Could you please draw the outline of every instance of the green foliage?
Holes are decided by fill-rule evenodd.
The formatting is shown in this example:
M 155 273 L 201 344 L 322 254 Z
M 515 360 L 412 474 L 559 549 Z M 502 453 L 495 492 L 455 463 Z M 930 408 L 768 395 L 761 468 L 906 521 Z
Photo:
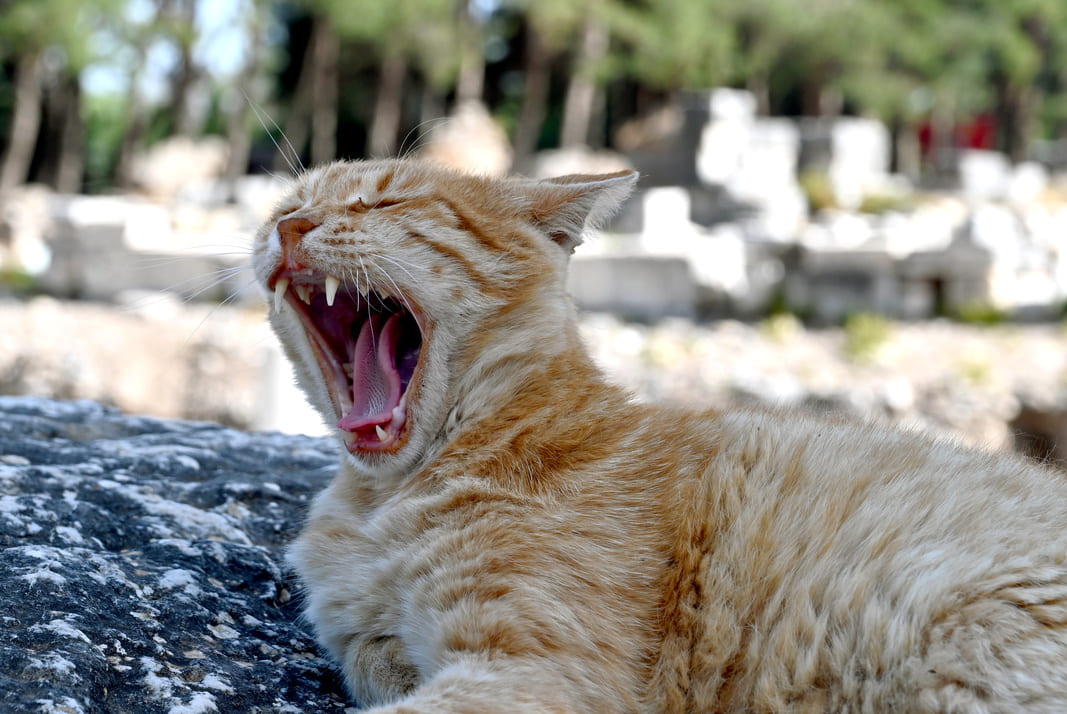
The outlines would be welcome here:
M 5 267 L 0 269 L 0 286 L 6 287 L 10 291 L 21 294 L 28 294 L 34 292 L 37 288 L 37 281 L 34 276 L 17 267 Z M 4 292 L 1 288 L 0 292 Z
M 798 179 L 801 190 L 805 196 L 811 213 L 816 213 L 822 210 L 838 207 L 832 183 L 825 171 L 809 170 L 801 173 Z
M 628 73 L 651 85 L 664 88 L 704 88 L 730 81 L 735 76 L 733 60 L 737 53 L 731 19 L 733 2 L 712 3 L 687 0 L 651 0 L 617 14 L 616 33 L 624 41 L 625 55 L 631 60 L 623 65 Z
M 907 195 L 879 194 L 870 194 L 864 196 L 858 209 L 860 212 L 878 215 L 893 211 L 908 211 L 913 209 L 916 204 L 915 196 Z
M 83 68 L 92 58 L 89 40 L 93 31 L 103 26 L 107 18 L 115 15 L 121 4 L 118 0 L 11 0 L 0 4 L 0 57 L 39 52 L 53 48 L 61 52 L 66 64 L 77 71 Z
M 384 57 L 402 57 L 416 79 L 405 102 L 406 122 L 412 122 L 417 92 L 427 86 L 434 97 L 445 98 L 454 90 L 464 53 L 481 52 L 496 69 L 487 76 L 486 93 L 493 111 L 515 122 L 525 80 L 524 55 L 527 29 L 532 28 L 551 54 L 552 85 L 540 134 L 546 141 L 555 136 L 564 83 L 576 72 L 587 73 L 612 92 L 603 104 L 606 122 L 616 126 L 636 108 L 643 112 L 661 95 L 719 85 L 746 86 L 758 92 L 762 109 L 775 113 L 840 111 L 875 116 L 907 126 L 932 117 L 945 124 L 987 112 L 999 116 L 1003 143 L 1018 155 L 1028 139 L 1061 137 L 1067 125 L 1067 5 L 1064 0 L 501 0 L 485 3 L 456 0 L 244 0 L 235 16 L 244 23 L 255 13 L 276 18 L 260 27 L 266 55 L 283 55 L 286 41 L 299 53 L 295 38 L 284 36 L 284 18 L 308 14 L 324 19 L 342 43 L 342 131 L 359 137 L 368 118 L 368 97 L 375 97 L 374 71 Z M 212 0 L 0 0 L 0 62 L 43 56 L 69 74 L 79 72 L 103 52 L 134 79 L 151 49 L 196 48 L 201 28 L 189 20 Z M 89 124 L 89 177 L 105 177 L 114 155 L 114 110 L 85 105 L 83 115 Z M 610 32 L 610 50 L 604 61 L 575 66 L 582 30 L 592 20 Z M 800 179 L 813 211 L 835 205 L 825 177 L 813 173 Z M 147 141 L 173 131 L 172 108 L 165 102 L 155 109 Z M 9 87 L 0 86 L 0 146 L 12 112 Z M 216 98 L 233 89 L 233 77 L 215 77 L 206 89 Z M 894 207 L 889 197 L 871 197 L 863 210 L 880 211 Z M 213 112 L 208 131 L 222 132 L 225 102 Z M 471 7 L 482 14 L 474 24 L 463 19 Z
M 845 339 L 844 350 L 847 357 L 856 362 L 865 363 L 873 360 L 877 354 L 893 336 L 894 330 L 893 322 L 878 314 L 866 312 L 860 312 L 849 316 L 846 320 L 844 326 L 844 335 Z
M 974 301 L 961 306 L 956 312 L 955 317 L 961 322 L 972 325 L 983 326 L 992 326 L 1002 324 L 1007 321 L 1008 316 L 1004 311 L 985 301 Z
M 976 356 L 969 356 L 959 364 L 960 376 L 969 386 L 981 386 L 989 382 L 991 375 L 991 368 L 988 362 L 981 358 Z
M 106 187 L 110 182 L 125 126 L 125 104 L 122 98 L 112 95 L 94 96 L 90 95 L 83 100 L 86 129 L 86 183 L 90 190 Z
M 803 329 L 803 325 L 797 317 L 789 313 L 781 312 L 769 316 L 760 322 L 759 331 L 768 339 L 779 344 L 787 343 L 800 333 Z
M 367 43 L 374 47 L 380 56 L 399 54 L 415 62 L 432 86 L 447 88 L 457 73 L 460 62 L 459 49 L 461 28 L 457 20 L 458 0 L 314 0 L 304 0 L 304 5 L 314 12 L 321 13 L 328 18 L 332 29 L 342 38 Z

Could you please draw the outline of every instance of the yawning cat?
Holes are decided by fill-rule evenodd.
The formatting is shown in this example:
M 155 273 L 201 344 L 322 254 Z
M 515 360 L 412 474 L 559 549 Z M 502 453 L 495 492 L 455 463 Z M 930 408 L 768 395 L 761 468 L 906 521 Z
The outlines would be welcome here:
M 560 712 L 1067 711 L 1067 486 L 1062 475 L 1014 456 L 975 453 L 916 434 L 787 412 L 702 412 L 636 403 L 601 377 L 581 344 L 565 286 L 568 258 L 586 230 L 601 221 L 628 195 L 636 175 L 572 176 L 546 181 L 470 177 L 410 160 L 334 163 L 303 174 L 254 240 L 257 279 L 273 297 L 271 318 L 307 395 L 336 430 L 347 452 L 334 481 L 314 502 L 307 527 L 289 553 L 307 591 L 307 614 L 358 703 L 379 712 Z

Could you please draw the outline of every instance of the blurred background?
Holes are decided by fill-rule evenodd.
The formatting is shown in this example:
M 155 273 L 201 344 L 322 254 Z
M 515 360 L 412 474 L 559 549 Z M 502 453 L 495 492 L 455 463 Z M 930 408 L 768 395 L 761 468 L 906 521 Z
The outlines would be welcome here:
M 720 404 L 772 403 L 893 420 L 1063 463 L 1067 454 L 1067 8 L 1063 0 L 113 0 L 0 0 L 0 393 L 96 399 L 135 413 L 218 421 L 243 428 L 319 433 L 325 428 L 303 403 L 264 323 L 265 309 L 246 266 L 251 236 L 295 170 L 339 157 L 416 155 L 475 173 L 543 176 L 635 168 L 643 174 L 637 193 L 604 234 L 581 248 L 572 265 L 571 285 L 593 356 L 617 380 L 644 398 Z

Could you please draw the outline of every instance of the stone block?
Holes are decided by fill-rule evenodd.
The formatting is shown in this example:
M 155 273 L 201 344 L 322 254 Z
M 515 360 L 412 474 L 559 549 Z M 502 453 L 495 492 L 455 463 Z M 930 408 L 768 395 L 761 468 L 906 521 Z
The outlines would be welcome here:
M 687 260 L 679 257 L 647 256 L 601 256 L 586 258 L 578 256 L 571 262 L 568 288 L 578 307 L 585 310 L 611 312 L 629 319 L 652 321 L 670 316 L 693 317 L 697 314 L 700 293 Z
M 840 322 L 851 314 L 859 312 L 876 312 L 893 316 L 899 312 L 899 288 L 893 258 L 884 252 L 856 250 L 802 250 L 798 264 L 798 271 L 786 278 L 786 301 L 791 308 L 808 316 L 817 323 L 827 324 Z
M 799 161 L 800 170 L 825 173 L 831 184 L 837 204 L 846 209 L 858 209 L 866 195 L 883 192 L 888 185 L 891 154 L 891 138 L 887 127 L 877 120 L 853 117 L 829 119 L 807 119 L 799 123 L 800 138 Z
M 969 149 L 960 151 L 957 160 L 957 168 L 961 192 L 966 199 L 975 201 L 984 200 L 996 200 L 1005 197 L 1011 180 L 1012 169 L 1008 156 L 994 151 Z

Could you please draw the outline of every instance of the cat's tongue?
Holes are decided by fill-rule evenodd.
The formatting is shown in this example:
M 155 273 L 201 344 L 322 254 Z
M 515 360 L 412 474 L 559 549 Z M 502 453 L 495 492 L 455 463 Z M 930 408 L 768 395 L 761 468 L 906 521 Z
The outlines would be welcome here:
M 401 379 L 396 366 L 396 348 L 401 329 L 401 318 L 398 312 L 387 319 L 380 315 L 373 315 L 364 323 L 350 353 L 353 372 L 352 385 L 352 410 L 338 422 L 338 428 L 351 432 L 371 429 L 376 426 L 389 424 L 397 419 L 402 390 Z

